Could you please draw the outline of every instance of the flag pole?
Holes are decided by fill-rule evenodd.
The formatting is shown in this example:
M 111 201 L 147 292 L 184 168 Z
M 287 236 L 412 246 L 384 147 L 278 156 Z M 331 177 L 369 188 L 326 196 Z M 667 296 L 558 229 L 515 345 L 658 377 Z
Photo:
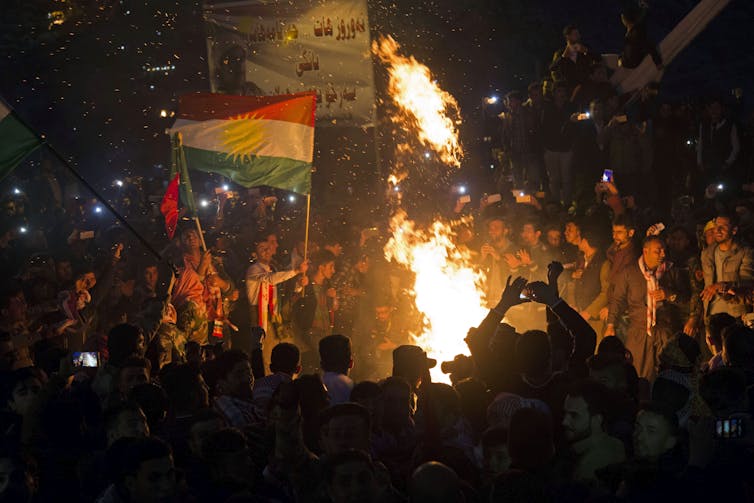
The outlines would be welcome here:
M 308 260 L 308 245 L 309 235 L 310 217 L 311 197 L 311 193 L 308 193 L 307 196 L 306 219 L 305 224 L 305 231 L 304 254 L 304 261 Z
M 207 250 L 207 248 L 203 232 L 197 211 L 187 167 L 185 161 L 183 154 L 182 139 L 182 134 L 178 132 L 174 134 L 175 146 L 178 150 L 176 157 L 176 163 L 180 165 L 175 167 L 181 176 L 181 182 L 185 188 L 185 193 L 186 197 L 191 199 L 190 204 L 190 208 L 193 209 L 193 219 L 197 230 L 203 252 Z
M 104 206 L 129 232 L 133 234 L 146 249 L 151 254 L 160 262 L 164 261 L 162 255 L 131 225 L 98 191 L 64 158 L 62 154 L 47 141 L 44 135 L 41 135 L 21 118 L 14 110 L 8 107 L 15 118 L 37 137 L 41 144 L 45 146 L 62 165 Z
M 116 219 L 120 223 L 132 234 L 133 234 L 144 247 L 151 254 L 160 262 L 166 262 L 174 273 L 176 273 L 175 265 L 170 260 L 166 260 L 126 219 L 65 159 L 61 153 L 48 142 L 45 135 L 38 133 L 36 129 L 32 127 L 0 96 L 0 103 L 3 103 L 13 116 L 17 120 L 30 132 L 39 140 L 40 144 L 45 146 L 62 165 L 101 203 L 107 208 Z

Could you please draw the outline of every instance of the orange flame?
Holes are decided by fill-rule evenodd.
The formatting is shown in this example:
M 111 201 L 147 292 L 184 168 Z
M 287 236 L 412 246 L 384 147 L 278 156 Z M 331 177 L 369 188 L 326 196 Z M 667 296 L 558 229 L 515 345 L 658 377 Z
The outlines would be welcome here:
M 393 118 L 394 122 L 416 130 L 418 139 L 424 146 L 432 149 L 444 163 L 451 166 L 460 167 L 463 154 L 457 127 L 461 123 L 459 107 L 454 97 L 440 88 L 433 79 L 429 68 L 419 62 L 413 57 L 406 57 L 399 54 L 400 45 L 389 35 L 373 42 L 372 50 L 388 68 L 389 76 L 388 92 L 401 111 L 401 115 Z M 410 148 L 406 145 L 398 145 L 398 150 Z
M 416 229 L 414 221 L 408 220 L 405 211 L 399 210 L 391 220 L 392 237 L 385 247 L 385 255 L 388 260 L 393 260 L 411 270 L 415 275 L 415 281 L 411 291 L 417 308 L 424 316 L 424 326 L 421 333 L 411 333 L 414 342 L 439 362 L 451 360 L 458 354 L 468 354 L 468 349 L 464 341 L 468 329 L 479 324 L 487 314 L 482 286 L 483 276 L 472 267 L 473 262 L 467 249 L 457 247 L 453 240 L 455 234 L 451 226 L 438 220 L 431 225 L 428 231 Z M 448 376 L 442 373 L 439 365 L 432 370 L 433 381 L 448 382 Z

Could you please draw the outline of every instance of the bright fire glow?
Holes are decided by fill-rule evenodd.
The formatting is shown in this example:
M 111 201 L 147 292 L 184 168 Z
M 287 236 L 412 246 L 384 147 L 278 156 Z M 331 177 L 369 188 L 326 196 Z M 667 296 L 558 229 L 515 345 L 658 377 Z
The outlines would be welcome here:
M 393 117 L 394 121 L 415 132 L 418 140 L 426 147 L 431 148 L 446 165 L 460 167 L 463 152 L 458 136 L 458 126 L 461 122 L 459 107 L 454 97 L 440 88 L 432 77 L 429 68 L 419 62 L 413 57 L 406 57 L 399 54 L 400 45 L 389 35 L 373 42 L 372 50 L 388 68 L 389 76 L 388 91 L 400 110 L 400 115 Z
M 431 357 L 437 359 L 438 364 L 432 371 L 432 380 L 438 382 L 449 382 L 449 377 L 441 372 L 440 362 L 451 360 L 458 354 L 468 354 L 468 349 L 464 341 L 469 328 L 478 325 L 487 314 L 482 286 L 483 276 L 472 267 L 473 262 L 467 249 L 456 247 L 454 240 L 454 232 L 449 224 L 436 220 L 427 231 L 416 229 L 414 222 L 408 219 L 406 213 L 400 209 L 391 220 L 392 237 L 384 248 L 387 260 L 393 260 L 411 270 L 416 276 L 413 289 L 407 293 L 414 295 L 415 305 L 424 317 L 423 332 L 411 334 L 416 344 L 423 348 Z

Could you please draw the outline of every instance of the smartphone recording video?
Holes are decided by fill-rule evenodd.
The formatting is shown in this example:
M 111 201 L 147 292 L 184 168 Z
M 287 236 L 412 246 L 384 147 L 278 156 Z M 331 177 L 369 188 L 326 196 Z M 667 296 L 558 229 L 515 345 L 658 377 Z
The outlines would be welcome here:
M 95 368 L 99 367 L 99 353 L 95 352 L 74 352 L 72 358 L 73 363 L 74 367 L 79 368 Z
M 603 172 L 601 180 L 602 182 L 613 183 L 613 170 L 609 169 L 604 169 Z
M 715 434 L 716 438 L 725 439 L 735 439 L 743 437 L 743 420 L 740 418 L 729 418 L 727 419 L 717 419 L 715 426 Z

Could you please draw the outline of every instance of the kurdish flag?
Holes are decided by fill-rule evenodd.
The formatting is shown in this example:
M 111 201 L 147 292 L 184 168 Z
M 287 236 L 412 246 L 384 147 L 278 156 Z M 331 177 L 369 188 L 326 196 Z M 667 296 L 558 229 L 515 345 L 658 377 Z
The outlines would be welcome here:
M 183 149 L 187 165 L 191 169 L 221 174 L 246 187 L 266 185 L 305 194 L 311 191 L 311 172 L 313 155 L 316 94 L 312 92 L 287 95 L 258 97 L 202 93 L 182 96 L 179 101 L 178 118 L 170 131 L 171 134 L 181 133 Z
M 36 134 L 29 129 L 0 100 L 0 181 L 13 171 L 18 164 L 29 154 L 41 145 L 41 141 Z

